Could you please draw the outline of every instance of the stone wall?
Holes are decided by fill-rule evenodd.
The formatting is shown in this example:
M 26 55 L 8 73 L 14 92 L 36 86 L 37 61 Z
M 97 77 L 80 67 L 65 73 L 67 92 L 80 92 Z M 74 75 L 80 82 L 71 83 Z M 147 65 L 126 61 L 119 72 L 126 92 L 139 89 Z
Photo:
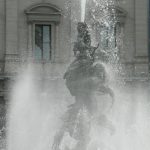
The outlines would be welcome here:
M 5 73 L 2 77 L 0 81 L 5 77 L 15 73 L 21 68 L 22 64 L 26 65 L 26 63 L 33 49 L 32 44 L 32 37 L 33 38 L 31 26 L 27 22 L 27 17 L 24 11 L 31 6 L 40 3 L 49 3 L 55 5 L 62 10 L 62 14 L 60 23 L 57 27 L 57 33 L 56 38 L 58 42 L 55 51 L 55 58 L 53 62 L 48 62 L 44 64 L 40 62 L 35 64 L 36 67 L 39 72 L 44 70 L 46 75 L 58 75 L 62 76 L 64 71 L 69 63 L 73 58 L 73 51 L 72 53 L 73 44 L 76 39 L 76 25 L 79 20 L 80 22 L 81 15 L 81 11 L 80 0 L 1 0 L 0 3 L 0 74 L 4 72 Z M 123 42 L 124 40 L 123 48 L 121 51 L 121 62 L 125 65 L 125 69 L 129 77 L 132 77 L 139 74 L 143 74 L 148 72 L 148 23 L 148 0 L 127 0 L 123 1 L 118 1 L 117 5 L 121 8 L 127 12 L 127 15 L 123 31 L 124 29 Z
M 71 33 L 70 10 L 68 10 L 67 5 L 68 0 L 44 0 L 46 1 L 38 0 L 12 0 L 14 1 L 7 0 L 6 3 L 6 13 L 7 11 L 6 20 L 6 52 L 5 73 L 8 73 L 6 74 L 17 72 L 18 69 L 20 65 L 25 64 L 28 59 L 30 53 L 32 53 L 33 48 L 32 44 L 33 44 L 32 38 L 33 40 L 33 35 L 30 30 L 30 26 L 27 22 L 27 17 L 24 11 L 29 7 L 36 4 L 41 3 L 49 3 L 53 5 L 55 5 L 62 10 L 62 14 L 61 18 L 60 23 L 57 27 L 57 33 L 56 38 L 58 42 L 56 46 L 54 62 L 52 63 L 46 63 L 45 68 L 46 72 L 51 69 L 52 65 L 54 67 L 57 63 L 61 64 L 62 63 L 63 64 L 69 61 L 71 51 L 70 44 L 71 46 L 71 41 L 70 37 Z M 38 67 L 42 69 L 43 64 L 39 63 L 37 63 Z M 58 69 L 53 69 L 56 70 L 60 70 Z M 57 64 L 56 67 L 58 66 Z
M 144 1 L 136 0 L 128 0 L 120 2 L 120 6 L 125 9 L 128 13 L 128 14 L 124 30 L 124 46 L 123 53 L 124 57 L 123 64 L 125 64 L 126 71 L 129 77 L 140 76 L 148 76 L 148 0 L 142 0 Z

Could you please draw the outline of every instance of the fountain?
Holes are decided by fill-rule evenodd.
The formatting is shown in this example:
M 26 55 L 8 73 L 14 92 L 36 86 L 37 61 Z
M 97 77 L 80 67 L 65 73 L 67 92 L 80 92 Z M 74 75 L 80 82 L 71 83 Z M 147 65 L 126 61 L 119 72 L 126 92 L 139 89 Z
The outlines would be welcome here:
M 85 21 L 85 17 L 86 7 L 86 0 L 81 0 L 81 22 L 84 22 Z
M 41 88 L 41 81 L 35 79 L 35 74 L 37 77 L 37 72 L 33 72 L 33 68 L 25 72 L 23 76 L 19 77 L 10 95 L 11 99 L 8 121 L 8 140 L 7 149 L 10 150 L 142 150 L 149 150 L 150 144 L 149 145 L 150 134 L 149 127 L 150 123 L 149 118 L 149 106 L 146 87 L 136 87 L 120 84 L 116 80 L 120 69 L 118 69 L 118 61 L 117 48 L 110 47 L 108 53 L 104 55 L 106 61 L 101 61 L 99 55 L 104 53 L 99 45 L 93 46 L 91 44 L 91 37 L 87 25 L 84 21 L 86 0 L 82 0 L 82 16 L 81 22 L 78 23 L 77 28 L 78 33 L 77 40 L 74 44 L 74 50 L 75 59 L 69 66 L 64 76 L 66 83 L 62 82 L 56 86 L 56 80 L 52 80 Z M 111 21 L 108 15 L 107 17 L 101 18 L 108 27 L 113 24 L 114 18 Z M 102 1 L 95 0 L 96 5 L 100 5 L 104 9 Z M 107 7 L 104 15 L 108 14 Z M 94 19 L 98 20 L 95 16 Z
M 71 94 L 71 95 L 75 97 L 75 103 L 72 104 L 67 112 L 65 122 L 64 124 L 56 136 L 54 140 L 53 148 L 54 150 L 58 150 L 62 139 L 66 131 L 67 132 L 68 132 L 71 137 L 75 139 L 77 143 L 74 149 L 82 150 L 86 150 L 88 147 L 88 143 L 90 142 L 90 138 L 88 134 L 88 131 L 90 131 L 90 125 L 93 119 L 89 118 L 93 118 L 99 122 L 98 124 L 101 124 L 100 118 L 103 118 L 103 123 L 106 124 L 110 124 L 108 125 L 112 127 L 112 126 L 109 122 L 104 114 L 101 114 L 97 116 L 97 105 L 94 96 L 96 92 L 100 94 L 102 93 L 104 94 L 108 94 L 111 96 L 112 100 L 114 100 L 114 96 L 113 92 L 110 87 L 106 83 L 106 77 L 105 70 L 104 66 L 100 63 L 96 63 L 95 58 L 95 52 L 98 47 L 92 47 L 91 44 L 91 40 L 86 23 L 80 22 L 79 21 L 77 28 L 78 31 L 77 42 L 75 42 L 73 51 L 76 58 L 75 59 L 71 64 L 66 72 L 64 76 L 64 78 L 66 81 L 67 88 L 68 88 Z

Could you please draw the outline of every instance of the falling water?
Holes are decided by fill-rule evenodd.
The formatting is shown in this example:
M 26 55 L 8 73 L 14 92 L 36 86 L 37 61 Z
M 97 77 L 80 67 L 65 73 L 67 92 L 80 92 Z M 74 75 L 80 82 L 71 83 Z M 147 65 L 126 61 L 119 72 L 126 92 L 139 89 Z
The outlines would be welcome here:
M 51 149 L 54 136 L 61 126 L 62 122 L 61 118 L 63 114 L 67 111 L 67 106 L 75 101 L 72 98 L 64 85 L 63 81 L 58 79 L 50 80 L 49 83 L 45 83 L 44 82 L 45 86 L 41 85 L 41 81 L 36 80 L 37 72 L 35 77 L 33 73 L 27 71 L 24 75 L 20 77 L 14 86 L 14 88 L 11 94 L 11 99 L 9 112 L 8 129 L 8 150 L 46 150 Z M 100 123 L 98 124 L 93 119 L 90 133 L 91 141 L 88 146 L 88 150 L 142 150 L 149 150 L 150 146 L 149 142 L 150 136 L 150 132 L 149 128 L 150 124 L 150 104 L 148 100 L 148 89 L 145 87 L 140 85 L 135 87 L 133 86 L 118 86 L 112 78 L 109 82 L 115 93 L 115 102 L 113 107 L 110 111 L 108 108 L 110 104 L 110 99 L 106 96 L 98 96 L 97 98 L 99 110 L 98 114 L 101 114 L 99 119 Z M 67 134 L 63 142 L 71 148 L 77 142 L 69 136 Z M 107 71 L 109 75 L 113 73 L 110 68 L 106 66 Z
M 81 22 L 84 22 L 85 21 L 85 17 L 86 7 L 86 0 L 81 0 Z
M 51 149 L 53 138 L 55 134 L 59 129 L 61 125 L 61 115 L 67 110 L 66 106 L 74 101 L 72 97 L 69 94 L 62 79 L 58 78 L 54 78 L 48 79 L 47 77 L 45 82 L 44 79 L 45 77 L 41 76 L 38 72 L 34 70 L 34 66 L 27 68 L 26 70 L 18 76 L 16 83 L 13 85 L 13 89 L 10 95 L 10 106 L 8 114 L 8 141 L 8 150 L 46 150 Z

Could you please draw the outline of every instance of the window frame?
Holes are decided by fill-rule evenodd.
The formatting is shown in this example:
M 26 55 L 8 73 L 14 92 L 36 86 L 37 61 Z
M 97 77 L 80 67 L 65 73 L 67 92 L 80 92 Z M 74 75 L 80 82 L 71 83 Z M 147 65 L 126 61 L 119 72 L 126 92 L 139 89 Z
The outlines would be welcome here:
M 54 22 L 34 22 L 32 25 L 32 40 L 33 38 L 32 43 L 33 47 L 32 48 L 32 55 L 34 62 L 46 63 L 50 62 L 54 62 L 55 56 L 55 49 L 56 49 L 55 45 L 56 41 L 55 37 L 56 31 L 56 26 Z M 40 60 L 35 59 L 34 55 L 35 45 L 35 25 L 50 25 L 51 27 L 51 58 L 49 60 L 39 59 Z
M 96 37 L 97 41 L 100 42 L 100 45 L 103 50 L 107 50 L 111 48 L 113 48 L 119 47 L 117 39 L 117 35 L 120 34 L 121 34 L 121 30 L 122 26 L 118 21 L 116 24 L 112 26 L 113 28 L 113 32 L 114 36 L 113 34 L 114 38 L 114 46 L 112 47 L 112 44 L 110 40 L 109 41 L 109 36 L 110 32 L 112 32 L 109 27 L 108 27 L 103 24 L 99 24 L 97 28 L 99 28 L 99 31 L 97 32 L 96 33 Z M 106 44 L 104 47 L 104 43 L 101 43 L 102 42 L 101 39 L 102 41 L 101 33 L 103 32 L 107 32 L 107 34 L 105 38 L 106 38 L 105 40 L 105 44 Z M 97 34 L 98 33 L 100 32 L 100 36 L 99 34 Z M 105 30 L 102 29 L 105 28 Z
M 26 15 L 27 28 L 27 37 L 28 35 L 27 44 L 27 60 L 37 63 L 52 63 L 57 62 L 57 58 L 59 58 L 59 52 L 60 46 L 59 37 L 59 33 L 61 25 L 60 26 L 62 19 L 62 10 L 55 5 L 54 5 L 50 3 L 46 3 L 40 2 L 42 3 L 37 3 L 28 7 L 28 8 L 24 10 L 25 15 Z M 52 35 L 51 52 L 51 60 L 47 61 L 48 60 L 35 60 L 33 56 L 33 51 L 35 48 L 35 24 L 51 25 L 52 29 Z

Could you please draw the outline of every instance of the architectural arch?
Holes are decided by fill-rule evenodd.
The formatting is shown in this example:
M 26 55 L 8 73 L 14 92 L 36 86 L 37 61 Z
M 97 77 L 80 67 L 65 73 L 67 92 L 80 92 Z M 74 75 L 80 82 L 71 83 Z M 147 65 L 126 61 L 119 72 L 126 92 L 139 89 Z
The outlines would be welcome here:
M 53 5 L 49 3 L 39 3 L 34 5 L 33 5 L 28 8 L 25 11 L 26 16 L 27 14 L 27 22 L 29 22 L 44 21 L 48 22 L 49 21 L 56 22 L 60 22 L 61 14 L 61 9 L 60 9 L 54 5 Z

